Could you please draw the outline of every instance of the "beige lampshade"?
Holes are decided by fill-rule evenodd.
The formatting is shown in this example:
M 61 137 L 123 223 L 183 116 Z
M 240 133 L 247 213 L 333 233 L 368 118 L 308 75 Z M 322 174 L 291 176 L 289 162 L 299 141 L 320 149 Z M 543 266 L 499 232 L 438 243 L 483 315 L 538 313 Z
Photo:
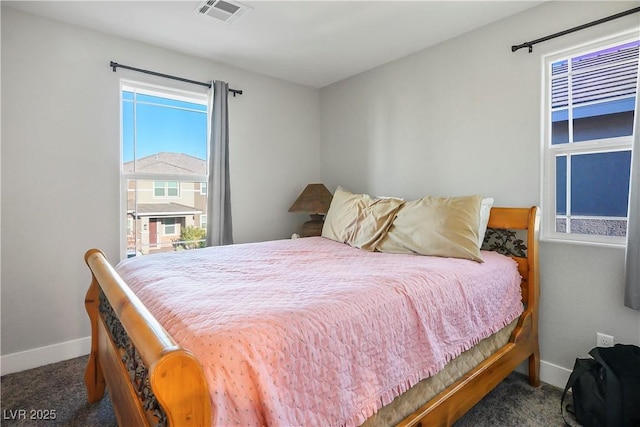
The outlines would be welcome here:
M 325 214 L 328 210 L 333 196 L 327 188 L 322 184 L 316 183 L 318 184 L 309 184 L 298 197 L 292 206 L 287 210 L 290 212 L 301 212 L 313 214 Z

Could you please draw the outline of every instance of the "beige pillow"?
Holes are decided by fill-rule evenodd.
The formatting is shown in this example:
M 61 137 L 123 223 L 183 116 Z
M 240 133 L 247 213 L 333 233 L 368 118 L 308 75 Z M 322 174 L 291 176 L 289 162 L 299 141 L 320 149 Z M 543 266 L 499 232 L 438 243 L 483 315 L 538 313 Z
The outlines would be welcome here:
M 483 262 L 478 244 L 478 235 L 482 197 L 475 195 L 471 196 L 442 198 L 428 197 L 405 203 L 398 212 L 395 220 L 385 236 L 380 242 L 376 249 L 382 252 L 395 253 L 414 253 L 425 255 L 470 259 L 479 262 Z
M 373 251 L 392 223 L 398 210 L 405 203 L 401 200 L 388 198 L 382 199 L 373 198 L 366 194 L 354 194 L 338 186 L 335 192 L 324 222 L 322 233 L 322 237 L 345 243 L 358 248 Z

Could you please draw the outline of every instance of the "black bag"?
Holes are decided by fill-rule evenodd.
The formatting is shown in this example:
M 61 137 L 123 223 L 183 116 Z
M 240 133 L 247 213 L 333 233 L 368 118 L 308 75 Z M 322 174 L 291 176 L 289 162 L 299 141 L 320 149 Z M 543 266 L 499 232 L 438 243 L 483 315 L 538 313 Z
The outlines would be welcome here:
M 594 359 L 576 359 L 573 371 L 569 378 L 561 399 L 561 412 L 564 408 L 564 402 L 568 389 L 572 388 L 573 400 L 573 405 L 567 405 L 567 411 L 573 413 L 577 421 L 585 427 L 640 427 L 640 347 L 632 345 L 618 344 L 607 348 L 597 347 L 588 352 Z

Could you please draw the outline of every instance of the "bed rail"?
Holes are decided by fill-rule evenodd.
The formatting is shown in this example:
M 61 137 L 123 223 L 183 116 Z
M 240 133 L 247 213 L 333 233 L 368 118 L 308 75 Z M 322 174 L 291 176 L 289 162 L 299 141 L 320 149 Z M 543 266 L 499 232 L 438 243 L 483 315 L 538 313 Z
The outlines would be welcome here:
M 528 360 L 529 376 L 529 384 L 536 387 L 540 385 L 539 371 L 540 367 L 540 359 L 538 337 L 538 311 L 539 299 L 538 244 L 540 217 L 540 209 L 534 206 L 530 208 L 508 208 L 494 207 L 491 211 L 488 227 L 501 236 L 498 244 L 487 242 L 491 239 L 485 239 L 483 248 L 497 251 L 511 256 L 518 264 L 518 268 L 522 277 L 521 288 L 525 308 L 507 344 L 485 360 L 398 424 L 399 427 L 420 426 L 450 426 L 494 388 L 499 383 L 522 363 Z M 524 241 L 515 235 L 514 231 L 525 230 Z

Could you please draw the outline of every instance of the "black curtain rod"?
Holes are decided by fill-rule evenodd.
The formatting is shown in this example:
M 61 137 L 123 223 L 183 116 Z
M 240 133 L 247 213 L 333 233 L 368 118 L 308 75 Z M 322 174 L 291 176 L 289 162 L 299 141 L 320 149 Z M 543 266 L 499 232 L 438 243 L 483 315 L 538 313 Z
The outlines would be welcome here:
M 206 82 L 201 82 L 197 81 L 174 76 L 170 75 L 142 69 L 119 64 L 113 61 L 110 61 L 110 66 L 115 73 L 117 68 L 122 68 L 139 72 L 171 79 L 198 85 L 205 86 L 211 89 L 211 84 Z M 232 89 L 230 88 L 229 90 L 234 96 L 243 94 L 243 90 Z
M 640 6 L 632 9 L 607 17 L 594 21 L 575 27 L 541 38 L 528 42 L 523 43 L 519 45 L 513 45 L 511 48 L 512 52 L 514 52 L 521 48 L 528 47 L 530 54 L 533 49 L 533 45 L 542 42 L 558 37 L 577 31 L 622 17 L 635 13 L 640 12 Z

